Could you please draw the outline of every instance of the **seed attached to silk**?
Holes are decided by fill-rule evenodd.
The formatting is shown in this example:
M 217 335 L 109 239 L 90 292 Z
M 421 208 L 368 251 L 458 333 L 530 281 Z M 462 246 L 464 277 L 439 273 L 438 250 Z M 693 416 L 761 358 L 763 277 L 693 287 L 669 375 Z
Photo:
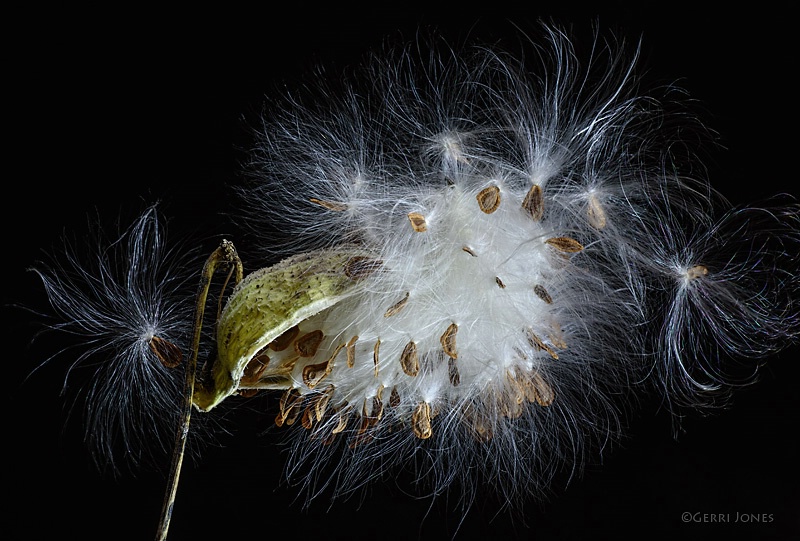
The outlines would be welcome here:
M 157 336 L 153 336 L 148 343 L 150 349 L 164 366 L 168 368 L 175 368 L 181 363 L 183 356 L 181 349 L 176 345 L 168 341 Z
M 440 338 L 440 342 L 442 346 L 444 353 L 453 359 L 457 359 L 458 355 L 456 347 L 456 336 L 458 329 L 458 325 L 452 322 Z
M 476 197 L 481 211 L 487 214 L 492 214 L 497 210 L 501 202 L 500 191 L 497 186 L 490 186 L 483 189 Z
M 547 304 L 552 304 L 553 301 L 552 298 L 547 291 L 542 285 L 538 284 L 534 286 L 534 293 Z
M 431 413 L 431 406 L 426 402 L 420 402 L 413 411 L 412 416 L 412 429 L 416 437 L 420 439 L 427 439 L 432 436 Z
M 324 337 L 324 336 L 321 330 L 316 330 L 311 332 L 310 332 L 297 339 L 295 343 L 295 350 L 300 356 L 309 358 L 315 355 Z
M 584 248 L 578 241 L 569 237 L 554 237 L 546 240 L 545 242 L 560 251 L 566 253 L 576 253 L 582 251 Z
M 697 265 L 688 269 L 686 273 L 686 277 L 690 280 L 697 279 L 708 275 L 708 270 L 705 266 L 701 265 Z
M 269 348 L 277 352 L 285 350 L 293 341 L 299 333 L 299 327 L 295 325 L 276 338 L 269 344 Z
M 603 209 L 602 205 L 596 196 L 593 193 L 589 198 L 587 209 L 587 217 L 590 224 L 597 229 L 600 230 L 605 228 L 607 220 L 605 212 Z
M 427 223 L 425 217 L 421 214 L 416 212 L 412 212 L 407 215 L 412 228 L 415 232 L 423 232 L 427 231 Z
M 534 221 L 539 221 L 542 219 L 544 211 L 544 202 L 542 188 L 537 184 L 533 184 L 529 190 L 522 203 L 522 207 Z
M 355 345 L 359 338 L 357 335 L 352 337 L 346 345 L 346 361 L 349 368 L 353 367 L 355 363 Z
M 339 212 L 347 210 L 348 206 L 344 203 L 329 201 L 322 200 L 315 198 L 309 198 L 310 202 L 314 203 L 332 211 Z
M 418 374 L 420 367 L 416 342 L 410 341 L 404 348 L 400 358 L 401 367 L 406 375 L 414 377 Z
M 410 294 L 409 292 L 406 292 L 405 296 L 400 300 L 389 308 L 384 314 L 384 317 L 388 318 L 400 312 L 406 305 L 408 301 Z

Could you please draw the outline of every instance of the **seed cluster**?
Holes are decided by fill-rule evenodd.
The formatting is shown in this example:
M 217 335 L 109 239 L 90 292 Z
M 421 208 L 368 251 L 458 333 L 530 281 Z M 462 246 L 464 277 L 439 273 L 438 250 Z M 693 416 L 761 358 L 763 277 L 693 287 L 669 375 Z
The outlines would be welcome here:
M 284 391 L 275 421 L 278 426 L 291 425 L 298 421 L 321 441 L 330 442 L 350 426 L 351 446 L 361 446 L 372 439 L 371 429 L 387 418 L 387 408 L 394 423 L 406 424 L 417 439 L 428 439 L 434 434 L 434 423 L 438 410 L 436 394 L 416 399 L 424 380 L 438 377 L 439 366 L 443 366 L 447 383 L 453 390 L 467 383 L 474 384 L 473 354 L 469 351 L 470 337 L 461 338 L 463 330 L 457 321 L 445 322 L 435 334 L 437 347 L 432 348 L 433 342 L 419 339 L 400 340 L 386 330 L 338 329 L 332 312 L 311 317 L 288 329 L 249 361 L 240 382 L 240 394 L 249 395 L 260 387 L 260 378 L 275 371 L 293 374 L 294 386 Z M 531 325 L 519 330 L 523 341 L 511 349 L 513 359 L 500 359 L 502 370 L 496 384 L 485 387 L 483 399 L 491 408 L 481 411 L 467 403 L 459 407 L 462 423 L 478 441 L 490 441 L 494 432 L 494 414 L 511 420 L 521 418 L 529 404 L 547 408 L 555 401 L 556 393 L 536 366 L 544 361 L 536 353 L 543 353 L 554 362 L 559 360 L 558 351 L 567 348 L 560 325 L 551 320 L 544 327 L 540 322 L 533 325 L 546 331 L 544 339 Z M 429 298 L 417 299 L 409 289 L 385 308 L 381 318 L 404 333 L 410 322 L 426 328 L 425 322 L 414 319 L 420 303 L 430 302 Z M 384 272 L 391 272 L 390 263 L 377 256 L 357 255 L 346 260 L 342 272 L 352 280 L 365 283 Z M 532 224 L 539 224 L 545 215 L 545 194 L 541 186 L 533 184 L 521 200 L 519 210 Z M 556 262 L 584 250 L 584 246 L 571 236 L 544 236 L 541 253 L 551 250 Z M 472 202 L 484 216 L 497 214 L 504 199 L 500 186 L 490 184 L 479 191 Z M 407 214 L 412 234 L 432 235 L 430 222 L 421 211 Z M 555 305 L 554 299 L 542 283 L 533 283 L 529 292 L 545 306 Z M 587 208 L 588 219 L 598 226 L 605 221 L 602 207 L 597 199 L 591 199 Z M 489 247 L 482 248 L 480 254 L 469 243 L 460 247 L 477 264 L 492 253 Z M 348 205 L 312 198 L 313 202 L 328 211 L 342 212 Z M 516 290 L 515 282 L 507 283 L 498 275 L 493 279 L 500 291 Z M 348 394 L 347 386 L 362 389 Z M 693 268 L 689 274 L 701 274 Z M 365 378 L 368 365 L 371 374 Z

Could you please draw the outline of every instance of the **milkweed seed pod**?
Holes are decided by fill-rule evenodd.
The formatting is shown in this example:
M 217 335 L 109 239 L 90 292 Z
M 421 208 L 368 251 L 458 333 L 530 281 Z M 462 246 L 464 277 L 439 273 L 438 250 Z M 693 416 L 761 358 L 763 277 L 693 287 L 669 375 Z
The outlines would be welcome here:
M 555 474 L 579 469 L 587 455 L 618 437 L 622 417 L 638 395 L 655 392 L 674 408 L 709 405 L 746 380 L 729 369 L 730 357 L 743 357 L 755 374 L 756 360 L 797 340 L 799 206 L 792 200 L 732 209 L 701 176 L 692 157 L 679 152 L 686 134 L 704 130 L 667 90 L 660 95 L 642 93 L 636 73 L 637 49 L 598 40 L 591 56 L 581 59 L 562 30 L 544 27 L 545 40 L 522 59 L 488 46 L 455 51 L 435 43 L 418 59 L 413 47 L 376 56 L 332 87 L 319 80 L 319 90 L 272 103 L 247 166 L 248 182 L 240 187 L 243 228 L 273 263 L 244 277 L 229 294 L 214 329 L 215 358 L 200 373 L 192 403 L 201 412 L 213 411 L 220 403 L 263 390 L 281 393 L 276 411 L 264 411 L 291 440 L 288 473 L 312 496 L 328 485 L 341 497 L 394 469 L 413 466 L 430 494 L 440 494 L 456 483 L 465 492 L 459 502 L 468 508 L 477 484 L 493 485 L 509 503 L 545 493 Z M 93 291 L 89 298 L 56 270 L 41 272 L 54 306 L 69 317 L 80 302 L 82 315 L 64 328 L 86 334 L 117 313 L 123 322 L 154 307 L 171 282 L 162 280 L 149 297 L 134 287 L 121 296 L 116 284 L 82 275 Z M 121 337 L 109 366 L 152 366 L 168 374 L 190 347 L 184 334 L 155 332 L 155 311 Z M 155 218 L 149 213 L 131 234 L 131 275 L 136 277 Z M 116 416 L 126 435 L 129 417 Z

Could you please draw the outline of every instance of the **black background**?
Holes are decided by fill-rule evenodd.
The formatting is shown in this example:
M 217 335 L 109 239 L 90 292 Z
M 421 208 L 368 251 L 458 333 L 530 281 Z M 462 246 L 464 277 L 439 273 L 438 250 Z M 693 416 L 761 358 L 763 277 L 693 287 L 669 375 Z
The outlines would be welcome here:
M 335 70 L 352 64 L 398 31 L 411 40 L 418 26 L 432 25 L 457 41 L 469 34 L 490 39 L 512 36 L 516 24 L 536 35 L 536 20 L 543 17 L 571 26 L 586 40 L 593 22 L 633 41 L 643 37 L 643 64 L 654 82 L 679 81 L 707 111 L 704 118 L 718 132 L 724 149 L 712 151 L 707 162 L 713 184 L 736 203 L 782 191 L 798 194 L 796 167 L 796 47 L 787 2 L 759 5 L 759 12 L 706 12 L 673 3 L 632 8 L 620 4 L 600 13 L 531 4 L 524 14 L 493 5 L 485 16 L 455 4 L 436 13 L 403 6 L 352 10 L 312 7 L 299 2 L 276 11 L 190 10 L 46 11 L 10 14 L 5 23 L 18 37 L 4 40 L 5 128 L 3 306 L 4 379 L 3 426 L 3 519 L 0 535 L 5 539 L 148 539 L 153 537 L 165 482 L 161 472 L 147 470 L 116 477 L 96 471 L 83 445 L 79 414 L 67 421 L 67 402 L 59 396 L 65 365 L 53 365 L 24 378 L 48 350 L 45 344 L 28 345 L 37 328 L 34 317 L 13 305 L 44 306 L 37 278 L 25 270 L 66 231 L 85 231 L 87 215 L 97 212 L 110 223 L 121 213 L 132 218 L 146 203 L 161 199 L 177 230 L 195 231 L 204 251 L 214 249 L 210 235 L 231 234 L 219 217 L 230 210 L 228 186 L 237 182 L 239 149 L 249 142 L 243 119 L 257 113 L 266 94 L 322 63 Z M 759 383 L 738 393 L 732 406 L 711 416 L 688 414 L 676 441 L 669 416 L 648 403 L 630 423 L 629 438 L 558 497 L 526 508 L 525 523 L 502 514 L 493 519 L 492 497 L 482 494 L 455 539 L 573 539 L 623 537 L 698 539 L 705 537 L 784 539 L 800 531 L 800 494 L 795 433 L 800 425 L 797 347 L 768 360 Z M 304 512 L 292 489 L 279 486 L 284 459 L 263 419 L 244 411 L 218 446 L 205 449 L 200 459 L 185 465 L 172 527 L 172 540 L 229 538 L 250 539 L 449 539 L 457 530 L 459 515 L 407 496 L 389 482 L 372 486 L 361 506 L 354 500 L 327 507 L 323 501 Z M 758 524 L 683 523 L 681 514 L 767 514 L 772 521 Z

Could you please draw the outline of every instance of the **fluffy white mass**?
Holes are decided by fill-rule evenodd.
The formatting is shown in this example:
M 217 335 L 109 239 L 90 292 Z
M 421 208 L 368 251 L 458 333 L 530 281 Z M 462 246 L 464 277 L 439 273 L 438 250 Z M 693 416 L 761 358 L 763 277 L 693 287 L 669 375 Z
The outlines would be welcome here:
M 580 57 L 565 33 L 547 28 L 544 44 L 530 47 L 523 59 L 484 46 L 457 52 L 437 44 L 418 60 L 414 47 L 375 58 L 334 91 L 322 82 L 319 92 L 282 101 L 266 119 L 251 164 L 253 180 L 244 190 L 247 225 L 279 233 L 263 242 L 266 249 L 283 253 L 352 243 L 367 249 L 381 265 L 347 301 L 302 323 L 300 332 L 323 331 L 318 356 L 296 365 L 293 392 L 305 398 L 293 411 L 314 411 L 320 399 L 334 414 L 304 423 L 314 437 L 295 436 L 292 471 L 313 490 L 325 459 L 336 455 L 336 490 L 342 494 L 397 465 L 416 464 L 436 494 L 455 480 L 468 488 L 478 481 L 495 484 L 512 502 L 519 492 L 540 493 L 556 471 L 580 466 L 586 452 L 613 441 L 632 394 L 658 389 L 668 404 L 697 406 L 712 402 L 756 372 L 754 357 L 791 342 L 797 333 L 797 286 L 798 206 L 792 202 L 769 209 L 732 209 L 711 189 L 689 147 L 707 135 L 688 109 L 672 99 L 684 97 L 676 88 L 643 95 L 635 72 L 636 49 L 598 40 L 588 57 Z M 302 380 L 303 367 L 331 358 L 324 381 L 310 389 Z M 725 367 L 731 354 L 751 357 L 743 375 Z M 317 442 L 334 435 L 347 444 L 343 450 Z M 339 345 L 353 350 L 355 362 L 345 363 Z
M 637 49 L 598 38 L 591 50 L 578 52 L 560 29 L 545 28 L 543 41 L 517 56 L 486 46 L 453 50 L 435 40 L 378 54 L 357 70 L 270 102 L 247 168 L 249 181 L 241 187 L 243 228 L 270 262 L 296 254 L 354 245 L 367 256 L 341 270 L 359 283 L 340 303 L 302 321 L 258 362 L 288 367 L 291 375 L 277 411 L 268 411 L 292 440 L 288 473 L 313 497 L 328 486 L 340 497 L 399 467 L 413 468 L 431 495 L 459 485 L 461 505 L 469 507 L 476 484 L 493 484 L 509 503 L 546 492 L 555 473 L 579 470 L 588 454 L 601 450 L 618 436 L 623 416 L 637 394 L 657 392 L 673 407 L 710 404 L 755 373 L 758 359 L 796 340 L 798 332 L 798 204 L 779 200 L 755 208 L 733 209 L 710 186 L 690 148 L 707 136 L 673 87 L 644 94 L 636 74 Z M 117 300 L 122 318 L 144 314 L 157 329 L 158 314 L 124 307 L 160 304 L 153 296 L 133 297 L 89 279 L 94 295 L 88 298 L 54 273 L 41 273 L 55 307 L 70 316 L 70 303 L 105 307 L 104 295 Z M 124 346 L 112 365 L 155 361 L 134 359 Z M 250 369 L 248 389 L 258 387 L 258 370 Z M 153 294 L 173 295 L 162 281 Z M 744 374 L 730 359 L 744 356 Z

